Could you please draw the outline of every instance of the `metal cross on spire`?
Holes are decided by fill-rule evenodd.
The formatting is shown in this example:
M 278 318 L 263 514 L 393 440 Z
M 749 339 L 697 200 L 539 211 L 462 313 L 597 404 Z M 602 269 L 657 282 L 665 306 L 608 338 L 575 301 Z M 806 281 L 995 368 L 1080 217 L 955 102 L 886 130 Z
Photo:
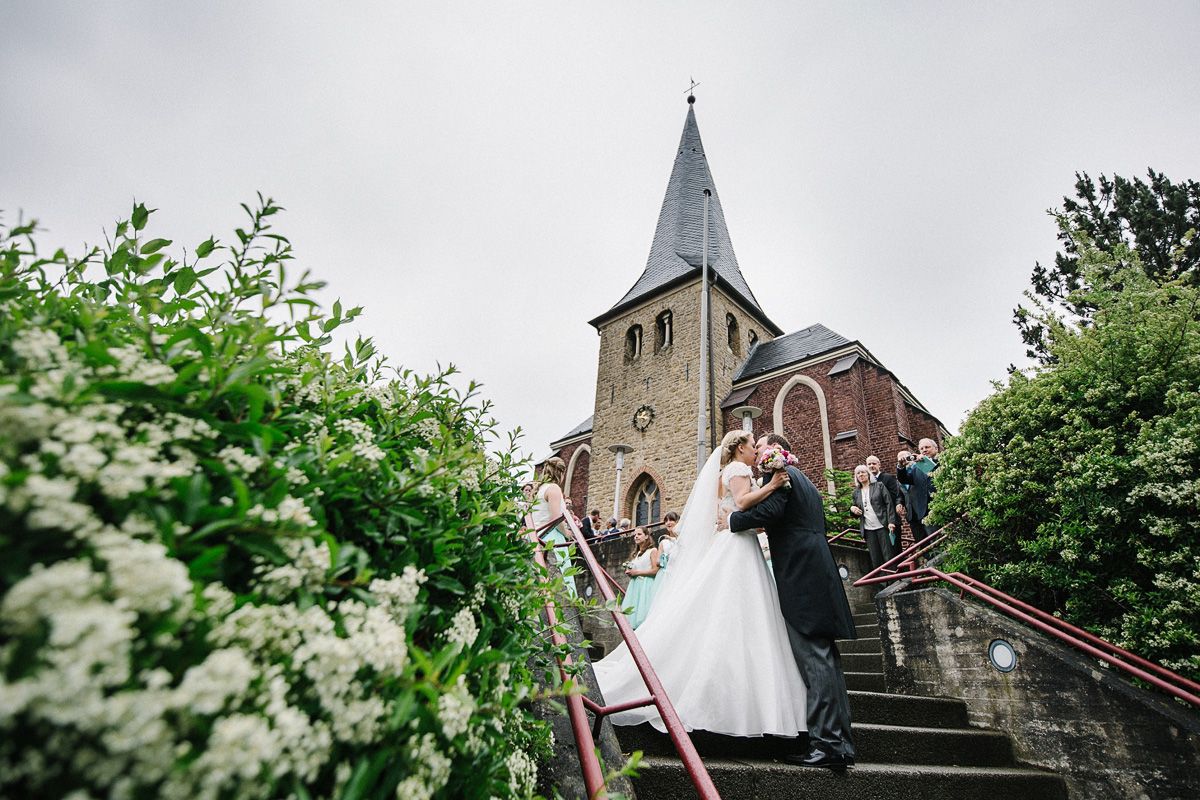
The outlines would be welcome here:
M 687 101 L 690 105 L 695 103 L 694 89 L 701 84 L 693 80 L 695 79 L 690 76 L 689 77 L 691 84 L 688 90 L 688 96 Z

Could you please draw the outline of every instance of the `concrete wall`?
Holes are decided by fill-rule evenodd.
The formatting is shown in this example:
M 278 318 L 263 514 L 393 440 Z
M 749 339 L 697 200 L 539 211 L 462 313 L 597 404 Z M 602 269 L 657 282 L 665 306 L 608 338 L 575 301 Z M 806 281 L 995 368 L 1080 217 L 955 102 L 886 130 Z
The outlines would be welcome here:
M 1067 780 L 1071 798 L 1169 799 L 1200 798 L 1200 713 L 1152 691 L 1135 687 L 1114 670 L 1102 668 L 1098 662 L 987 607 L 960 599 L 957 594 L 938 587 L 905 591 L 898 587 L 880 593 L 875 600 L 880 611 L 887 689 L 901 693 L 958 697 L 967 703 L 972 724 L 1009 732 L 1020 760 L 1055 771 Z M 1016 669 L 1005 674 L 989 663 L 988 646 L 996 638 L 1007 640 L 1017 652 Z

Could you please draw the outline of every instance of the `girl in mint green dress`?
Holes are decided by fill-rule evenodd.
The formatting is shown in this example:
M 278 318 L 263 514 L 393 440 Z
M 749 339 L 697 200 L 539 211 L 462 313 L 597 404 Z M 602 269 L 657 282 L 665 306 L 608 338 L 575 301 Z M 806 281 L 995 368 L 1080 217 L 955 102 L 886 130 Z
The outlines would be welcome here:
M 634 531 L 634 542 L 638 553 L 629 564 L 625 574 L 631 577 L 622 606 L 626 608 L 632 607 L 627 616 L 633 628 L 637 628 L 646 618 L 649 613 L 653 599 L 654 587 L 654 578 L 659 570 L 659 551 L 654 547 L 654 538 L 641 527 L 636 527 Z

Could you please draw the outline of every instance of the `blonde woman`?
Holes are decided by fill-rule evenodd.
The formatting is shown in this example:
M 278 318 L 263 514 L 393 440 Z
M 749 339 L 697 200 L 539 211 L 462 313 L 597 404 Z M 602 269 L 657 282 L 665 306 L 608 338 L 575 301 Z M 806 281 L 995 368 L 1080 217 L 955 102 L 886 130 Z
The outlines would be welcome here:
M 534 526 L 539 529 L 564 513 L 562 485 L 566 471 L 566 464 L 561 458 L 551 457 L 543 464 L 540 480 L 531 514 Z M 564 526 L 561 524 L 541 533 L 542 541 L 552 545 L 564 545 L 554 547 L 553 552 L 560 571 L 565 572 L 571 565 L 569 547 L 565 544 L 571 540 L 563 531 Z M 569 595 L 578 596 L 574 576 L 564 576 L 564 582 Z
M 895 500 L 882 481 L 872 482 L 869 468 L 865 465 L 858 465 L 854 471 L 855 488 L 850 512 L 859 518 L 860 532 L 868 546 L 872 567 L 877 568 L 896 555 L 895 544 L 896 517 L 895 512 Z

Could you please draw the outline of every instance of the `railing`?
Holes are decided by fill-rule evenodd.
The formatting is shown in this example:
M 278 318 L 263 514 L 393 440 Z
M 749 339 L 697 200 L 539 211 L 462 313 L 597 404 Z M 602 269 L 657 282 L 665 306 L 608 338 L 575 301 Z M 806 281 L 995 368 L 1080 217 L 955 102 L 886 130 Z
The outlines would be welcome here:
M 844 539 L 847 542 L 862 544 L 865 541 L 860 537 L 851 536 L 851 534 L 859 534 L 859 528 L 847 528 L 836 534 L 827 534 L 827 541 L 831 544 Z
M 588 798 L 605 797 L 603 772 L 596 753 L 595 741 L 599 736 L 602 722 L 607 715 L 655 704 L 671 740 L 700 798 L 704 800 L 720 800 L 720 796 L 626 617 L 618 610 L 612 610 L 612 617 L 650 694 L 644 699 L 611 705 L 601 705 L 586 696 L 573 693 L 567 697 L 567 706 Z M 545 549 L 556 545 L 542 540 L 542 532 L 563 523 L 570 532 L 577 549 L 603 598 L 610 603 L 616 600 L 612 585 L 621 590 L 615 579 L 600 565 L 579 528 L 569 514 L 550 521 L 540 528 L 534 529 L 528 516 L 526 522 L 537 544 L 535 559 L 540 566 L 547 568 Z M 546 606 L 547 621 L 551 628 L 555 645 L 565 644 L 567 640 L 557 630 L 557 612 L 551 599 Z M 560 676 L 565 680 L 571 659 L 568 655 L 559 660 Z M 588 726 L 585 710 L 593 712 L 594 718 L 592 726 Z
M 950 523 L 909 548 L 854 582 L 853 586 L 866 586 L 907 579 L 913 586 L 934 582 L 944 582 L 959 589 L 960 596 L 971 595 L 1005 614 L 1026 624 L 1080 651 L 1098 659 L 1171 695 L 1195 706 L 1200 706 L 1200 684 L 1100 638 L 1057 617 L 1009 595 L 961 572 L 946 573 L 932 566 L 917 566 L 917 561 L 947 538 L 947 532 L 954 523 Z

